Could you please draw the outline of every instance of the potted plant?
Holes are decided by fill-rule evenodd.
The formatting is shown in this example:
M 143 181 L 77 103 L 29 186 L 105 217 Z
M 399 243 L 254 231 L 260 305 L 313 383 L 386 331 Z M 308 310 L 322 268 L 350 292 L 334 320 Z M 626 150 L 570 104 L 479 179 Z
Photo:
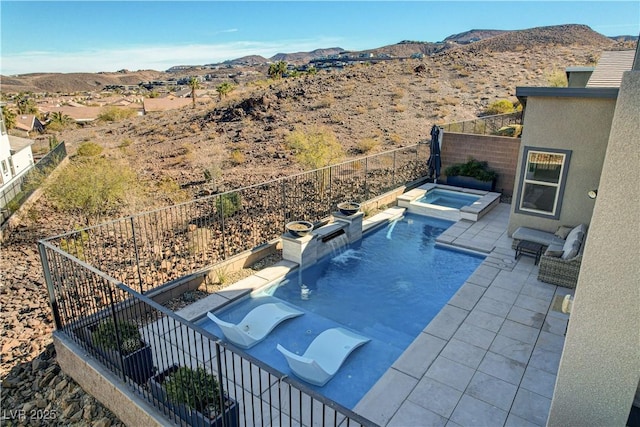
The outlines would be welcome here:
M 337 206 L 340 212 L 344 215 L 349 216 L 353 215 L 358 212 L 360 208 L 360 204 L 355 202 L 341 202 L 343 203 L 338 203 Z
M 495 190 L 495 184 L 497 177 L 497 173 L 489 168 L 487 161 L 480 161 L 470 158 L 466 163 L 456 164 L 450 166 L 445 169 L 445 174 L 447 177 L 447 184 L 457 186 L 482 190 L 491 191 Z
M 200 426 L 222 426 L 224 416 L 226 426 L 237 426 L 239 418 L 239 409 L 236 402 L 228 396 L 224 396 L 224 408 L 220 404 L 220 388 L 216 378 L 201 367 L 194 369 L 189 367 L 173 365 L 166 370 L 151 378 L 150 383 L 151 393 L 157 400 L 189 425 Z
M 292 221 L 285 225 L 286 230 L 294 236 L 297 237 L 302 237 L 310 233 L 313 229 L 313 223 L 306 221 Z
M 99 323 L 89 330 L 92 344 L 102 356 L 117 366 L 122 362 L 122 368 L 126 376 L 131 377 L 137 384 L 144 384 L 153 375 L 153 365 L 152 354 L 150 346 L 143 341 L 138 328 L 136 324 L 126 320 L 118 321 L 117 324 L 112 319 L 108 319 Z

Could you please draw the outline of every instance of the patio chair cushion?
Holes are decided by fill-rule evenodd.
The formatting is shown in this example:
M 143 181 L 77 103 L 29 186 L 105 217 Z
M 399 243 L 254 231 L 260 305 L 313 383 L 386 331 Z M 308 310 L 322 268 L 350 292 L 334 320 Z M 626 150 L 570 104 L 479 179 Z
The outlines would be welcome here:
M 585 234 L 587 229 L 585 224 L 579 224 L 579 225 L 573 228 L 569 233 L 566 238 L 566 240 L 570 240 L 572 239 L 579 238 L 581 242 L 581 240 L 584 235 Z
M 562 258 L 566 260 L 574 258 L 580 250 L 585 235 L 586 227 L 584 224 L 580 224 L 571 230 L 568 235 L 563 246 L 563 251 Z
M 550 245 L 547 249 L 544 254 L 546 256 L 557 257 L 561 257 L 564 253 L 563 247 L 559 247 L 559 249 L 558 250 L 558 245 Z
M 576 227 L 570 226 L 566 226 L 562 225 L 564 226 L 559 226 L 557 230 L 554 234 L 561 239 L 565 240 L 570 232 Z
M 573 258 L 577 255 L 581 245 L 581 238 L 580 240 L 576 238 L 571 240 L 568 239 L 563 247 L 562 259 L 568 260 Z
M 544 246 L 548 246 L 554 243 L 562 245 L 564 244 L 564 239 L 561 239 L 554 234 L 554 233 L 522 226 L 516 229 L 512 235 L 513 240 L 522 240 L 534 242 L 541 244 Z

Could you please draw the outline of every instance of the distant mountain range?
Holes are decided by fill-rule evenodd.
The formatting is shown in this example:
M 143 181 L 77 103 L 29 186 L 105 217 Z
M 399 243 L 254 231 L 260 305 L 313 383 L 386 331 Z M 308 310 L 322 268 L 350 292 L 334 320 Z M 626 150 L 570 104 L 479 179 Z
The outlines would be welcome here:
M 503 51 L 515 44 L 506 40 L 512 36 L 516 39 L 529 39 L 536 38 L 538 42 L 559 42 L 563 44 L 569 44 L 581 37 L 585 37 L 589 40 L 596 38 L 606 39 L 607 37 L 595 32 L 585 25 L 577 25 L 571 24 L 513 31 L 488 29 L 474 29 L 457 34 L 450 35 L 442 41 L 436 42 L 431 42 L 404 40 L 396 44 L 366 50 L 349 52 L 356 56 L 360 54 L 388 55 L 396 57 L 408 57 L 415 54 L 431 55 L 461 45 L 466 45 L 498 37 L 497 43 L 491 43 L 492 46 L 500 45 L 498 50 Z M 324 49 L 316 49 L 310 52 L 280 53 L 268 58 L 257 55 L 250 55 L 220 63 L 206 64 L 208 66 L 224 65 L 241 66 L 255 66 L 280 61 L 299 65 L 307 63 L 314 59 L 347 52 L 338 46 Z M 622 35 L 608 38 L 616 42 L 637 41 L 639 36 Z M 532 32 L 540 33 L 532 37 Z M 575 33 L 572 38 L 571 33 Z
M 584 25 L 569 24 L 511 31 L 484 29 L 475 29 L 450 36 L 440 42 L 429 42 L 405 40 L 395 44 L 356 52 L 347 52 L 352 56 L 373 56 L 402 58 L 420 55 L 452 54 L 456 55 L 473 54 L 477 52 L 525 52 L 531 48 L 542 45 L 553 46 L 591 46 L 604 50 L 635 49 L 639 36 L 624 35 L 612 37 L 607 37 Z M 187 76 L 205 72 L 200 64 L 191 66 L 176 66 L 173 74 L 169 74 L 165 71 L 147 70 L 92 73 L 34 73 L 15 76 L 0 76 L 3 93 L 24 92 L 54 92 L 99 91 L 110 85 L 136 85 L 142 81 L 159 80 L 174 78 L 178 75 Z M 280 53 L 268 58 L 257 55 L 251 55 L 207 66 L 217 65 L 248 67 L 263 66 L 271 62 L 283 61 L 297 65 L 306 64 L 314 59 L 346 53 L 341 46 L 323 49 L 316 49 L 310 52 Z M 261 73 L 265 70 L 255 70 Z

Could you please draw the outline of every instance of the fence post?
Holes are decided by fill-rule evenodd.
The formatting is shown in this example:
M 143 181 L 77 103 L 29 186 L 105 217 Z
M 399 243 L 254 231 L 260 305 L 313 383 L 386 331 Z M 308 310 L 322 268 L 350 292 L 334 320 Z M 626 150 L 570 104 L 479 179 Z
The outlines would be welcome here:
M 368 162 L 369 156 L 365 157 L 365 166 L 364 171 L 365 175 L 364 179 L 365 195 L 365 200 L 368 200 L 369 198 L 369 194 L 368 175 Z
M 123 354 L 121 346 L 121 342 L 120 338 L 119 327 L 117 320 L 117 316 L 116 312 L 112 286 L 110 282 L 107 282 L 108 286 L 109 304 L 111 309 L 114 325 L 114 329 L 116 341 L 116 348 L 118 355 L 118 360 L 120 364 L 120 371 L 122 378 L 126 383 L 126 376 L 124 364 Z
M 134 220 L 133 215 L 130 219 L 134 248 L 136 267 L 138 276 L 140 293 L 144 293 L 143 290 L 143 286 L 141 274 L 140 269 L 140 265 L 139 254 L 138 250 L 136 234 Z
M 220 194 L 216 196 L 216 206 L 219 206 L 219 210 L 221 225 L 222 240 L 223 246 L 224 259 L 227 259 L 229 256 L 228 252 L 227 235 L 225 227 L 224 208 L 224 201 L 221 194 Z M 223 195 L 227 193 L 222 193 Z
M 57 330 L 62 330 L 62 325 L 58 307 L 57 302 L 55 296 L 53 282 L 50 269 L 47 255 L 46 250 L 42 242 L 38 242 L 38 248 L 39 252 L 43 269 L 44 276 L 49 296 L 50 305 L 53 313 L 54 321 Z
M 397 169 L 396 160 L 396 156 L 397 152 L 395 150 L 393 153 L 393 164 L 392 181 L 394 186 L 397 184 L 396 179 L 397 174 L 396 173 L 396 167 Z M 416 150 L 416 154 L 418 157 L 418 150 Z

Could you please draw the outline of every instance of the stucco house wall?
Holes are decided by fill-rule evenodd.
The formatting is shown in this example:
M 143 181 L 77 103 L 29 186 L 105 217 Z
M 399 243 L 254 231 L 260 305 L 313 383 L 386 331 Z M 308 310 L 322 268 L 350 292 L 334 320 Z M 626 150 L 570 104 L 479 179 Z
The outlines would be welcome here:
M 615 99 L 603 98 L 568 97 L 530 97 L 527 101 L 523 125 L 522 141 L 518 158 L 522 159 L 525 147 L 552 148 L 572 151 L 559 220 L 531 215 L 516 213 L 518 201 L 518 183 L 523 165 L 521 160 L 517 166 L 510 220 L 508 230 L 510 236 L 520 225 L 553 232 L 561 225 L 575 225 L 581 223 L 589 224 L 593 211 L 594 201 L 587 197 L 587 192 L 598 188 L 599 181 L 615 107 Z
M 640 132 L 640 71 L 624 73 L 602 170 L 598 192 L 575 295 L 548 420 L 547 426 L 624 426 L 640 379 L 640 278 L 640 267 L 638 256 L 640 252 L 640 230 L 638 218 L 640 151 L 638 144 Z

